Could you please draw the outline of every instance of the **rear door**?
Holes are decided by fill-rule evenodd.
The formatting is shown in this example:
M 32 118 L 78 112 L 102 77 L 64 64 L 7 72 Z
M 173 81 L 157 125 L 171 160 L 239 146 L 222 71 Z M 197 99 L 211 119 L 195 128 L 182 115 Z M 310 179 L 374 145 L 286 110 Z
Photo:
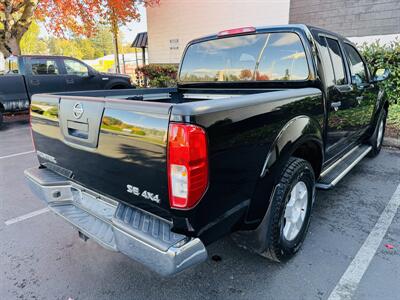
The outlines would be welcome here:
M 350 70 L 351 82 L 353 89 L 353 97 L 356 101 L 357 108 L 354 111 L 354 121 L 358 123 L 355 124 L 357 127 L 359 137 L 368 129 L 371 122 L 378 95 L 379 88 L 370 83 L 369 73 L 365 63 L 357 50 L 353 45 L 344 42 L 344 48 Z
M 120 201 L 126 202 L 161 216 L 169 218 L 168 184 L 166 166 L 166 143 L 170 110 L 170 104 L 164 103 L 154 103 L 139 101 L 113 100 L 101 98 L 79 97 L 66 96 L 61 98 L 54 96 L 38 95 L 31 100 L 36 111 L 32 111 L 32 128 L 34 141 L 41 164 L 63 175 L 71 178 L 79 184 Z
M 89 67 L 77 60 L 68 58 L 62 60 L 65 69 L 66 77 L 66 87 L 67 91 L 73 91 L 94 90 L 101 89 L 101 76 L 96 76 L 90 72 Z
M 63 75 L 59 58 L 51 57 L 53 58 L 37 57 L 25 57 L 26 75 L 26 81 L 28 88 L 28 92 L 30 96 L 40 93 L 49 93 L 60 92 L 65 91 L 65 76 Z
M 349 81 L 346 69 L 345 60 L 340 42 L 335 36 L 320 36 L 321 48 L 321 55 L 324 60 L 324 71 L 327 84 L 327 98 L 328 116 L 326 132 L 326 146 L 327 160 L 343 151 L 350 145 L 358 128 L 354 124 L 354 111 L 357 107 L 357 102 L 353 94 L 353 88 Z

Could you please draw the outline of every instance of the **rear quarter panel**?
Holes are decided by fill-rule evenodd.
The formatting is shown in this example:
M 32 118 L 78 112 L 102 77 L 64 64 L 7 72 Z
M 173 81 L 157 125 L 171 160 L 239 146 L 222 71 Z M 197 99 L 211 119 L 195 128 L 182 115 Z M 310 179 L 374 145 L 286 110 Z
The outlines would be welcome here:
M 235 225 L 244 223 L 257 224 L 265 214 L 268 204 L 268 193 L 261 197 L 255 197 L 256 188 L 261 179 L 266 186 L 272 187 L 276 178 L 269 174 L 261 178 L 263 167 L 269 152 L 273 145 L 283 149 L 285 145 L 276 144 L 278 138 L 287 124 L 296 117 L 305 116 L 301 119 L 312 121 L 302 121 L 299 126 L 292 126 L 286 134 L 286 144 L 295 144 L 298 137 L 307 134 L 313 135 L 313 130 L 308 130 L 310 122 L 319 128 L 316 134 L 321 140 L 321 135 L 324 116 L 324 106 L 321 91 L 314 88 L 304 88 L 257 94 L 227 99 L 214 100 L 183 104 L 174 106 L 171 118 L 176 121 L 185 120 L 199 125 L 205 128 L 208 134 L 210 179 L 208 191 L 198 205 L 189 215 L 190 224 L 206 242 L 213 240 L 225 234 L 227 230 L 233 230 Z M 250 203 L 254 211 L 249 211 Z

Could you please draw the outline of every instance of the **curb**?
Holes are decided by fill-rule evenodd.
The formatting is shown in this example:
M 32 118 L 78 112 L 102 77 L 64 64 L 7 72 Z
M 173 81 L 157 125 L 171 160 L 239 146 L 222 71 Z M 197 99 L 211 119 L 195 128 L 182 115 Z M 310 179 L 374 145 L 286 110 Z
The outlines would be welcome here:
M 389 137 L 385 137 L 383 141 L 383 146 L 389 147 L 400 148 L 400 139 L 393 138 Z

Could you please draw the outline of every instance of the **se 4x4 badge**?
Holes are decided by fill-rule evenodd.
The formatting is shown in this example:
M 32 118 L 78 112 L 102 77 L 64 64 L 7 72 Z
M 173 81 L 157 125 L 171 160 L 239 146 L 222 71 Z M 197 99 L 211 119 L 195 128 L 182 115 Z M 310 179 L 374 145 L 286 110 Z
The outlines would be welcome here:
M 142 192 L 141 193 L 139 188 L 128 184 L 127 187 L 127 192 L 132 194 L 136 196 L 139 196 L 157 203 L 158 203 L 159 205 L 160 201 L 158 193 L 156 196 L 155 194 L 145 190 Z

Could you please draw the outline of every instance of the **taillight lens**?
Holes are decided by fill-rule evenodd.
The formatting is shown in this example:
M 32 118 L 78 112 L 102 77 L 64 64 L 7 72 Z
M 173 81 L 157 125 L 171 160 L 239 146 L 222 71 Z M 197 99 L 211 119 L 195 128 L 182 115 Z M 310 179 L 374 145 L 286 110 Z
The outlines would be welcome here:
M 194 125 L 175 123 L 169 125 L 168 150 L 168 172 L 169 190 L 170 204 L 172 208 L 187 209 L 194 207 L 200 200 L 206 191 L 208 184 L 208 161 L 207 140 L 205 131 L 200 127 Z

